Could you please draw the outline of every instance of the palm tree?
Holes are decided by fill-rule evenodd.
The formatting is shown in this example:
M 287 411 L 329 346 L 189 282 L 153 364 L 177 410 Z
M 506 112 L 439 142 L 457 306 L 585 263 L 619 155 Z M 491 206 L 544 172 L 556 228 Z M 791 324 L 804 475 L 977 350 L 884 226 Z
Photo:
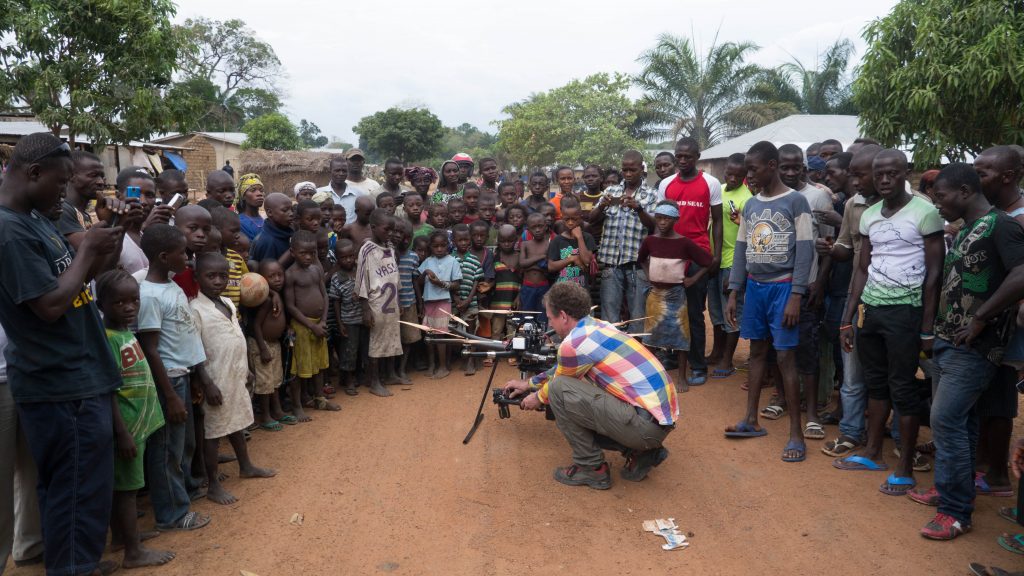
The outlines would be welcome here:
M 706 56 L 696 54 L 690 39 L 662 33 L 654 48 L 643 53 L 638 60 L 645 68 L 633 81 L 646 92 L 637 106 L 645 113 L 637 115 L 640 125 L 634 125 L 634 133 L 652 137 L 689 135 L 697 139 L 702 148 L 711 146 L 733 133 L 738 110 L 743 113 L 744 121 L 770 122 L 795 111 L 792 107 L 773 101 L 766 104 L 749 101 L 746 88 L 764 72 L 761 68 L 745 62 L 746 56 L 759 48 L 751 42 L 729 42 L 718 44 L 716 35 Z
M 792 103 L 801 114 L 847 114 L 856 112 L 852 99 L 847 69 L 854 50 L 852 42 L 847 39 L 841 39 L 829 46 L 816 62 L 814 67 L 807 67 L 798 59 L 764 71 L 751 88 L 747 95 L 753 99 L 763 101 L 778 101 Z

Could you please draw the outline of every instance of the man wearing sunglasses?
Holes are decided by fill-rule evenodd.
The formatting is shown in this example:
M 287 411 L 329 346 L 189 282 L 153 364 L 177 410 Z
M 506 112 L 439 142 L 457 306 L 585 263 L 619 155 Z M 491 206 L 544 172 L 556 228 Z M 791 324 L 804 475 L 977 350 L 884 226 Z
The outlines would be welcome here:
M 99 222 L 86 231 L 76 252 L 48 218 L 61 201 L 74 169 L 68 145 L 48 132 L 25 136 L 15 146 L 6 176 L 0 186 L 0 322 L 8 335 L 8 382 L 30 450 L 38 467 L 40 512 L 42 518 L 47 574 L 104 574 L 116 569 L 116 563 L 100 562 L 109 521 L 113 486 L 112 396 L 121 381 L 88 283 L 121 248 L 123 228 Z

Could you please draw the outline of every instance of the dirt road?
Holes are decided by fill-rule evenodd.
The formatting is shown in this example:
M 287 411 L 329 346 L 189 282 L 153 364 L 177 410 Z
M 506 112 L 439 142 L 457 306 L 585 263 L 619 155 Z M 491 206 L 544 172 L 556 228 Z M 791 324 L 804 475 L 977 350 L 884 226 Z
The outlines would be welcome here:
M 769 437 L 731 442 L 722 437 L 722 427 L 740 418 L 743 394 L 738 388 L 744 372 L 727 380 L 713 381 L 682 396 L 682 423 L 666 442 L 672 456 L 639 485 L 618 480 L 622 457 L 609 455 L 615 486 L 607 491 L 565 487 L 551 480 L 552 468 L 569 462 L 568 447 L 554 425 L 539 414 L 514 412 L 510 420 L 498 420 L 494 406 L 487 405 L 486 418 L 470 445 L 462 444 L 486 377 L 454 375 L 440 382 L 419 377 L 409 389 L 394 388 L 394 398 L 337 396 L 344 407 L 340 413 L 316 413 L 314 422 L 275 433 L 256 431 L 249 447 L 257 464 L 276 467 L 280 475 L 270 480 L 239 480 L 233 464 L 223 467 L 233 476 L 226 484 L 241 500 L 226 508 L 202 499 L 195 507 L 214 516 L 211 525 L 197 533 L 163 534 L 151 544 L 176 550 L 179 557 L 164 568 L 134 571 L 158 576 L 235 575 L 242 569 L 260 576 L 342 574 L 627 574 L 966 574 L 969 560 L 1022 569 L 1024 560 L 997 547 L 995 537 L 1015 527 L 995 515 L 998 505 L 1012 505 L 1009 499 L 979 498 L 974 531 L 952 543 L 924 541 L 917 532 L 935 510 L 878 492 L 883 473 L 837 471 L 819 450 L 821 442 L 810 442 L 808 462 L 787 465 L 779 458 L 785 439 L 785 421 L 768 422 Z M 642 520 L 671 517 L 692 537 L 689 549 L 664 552 L 659 538 L 641 531 Z M 12 569 L 14 576 L 41 574 L 41 569 Z M 499 369 L 499 382 L 514 376 L 508 365 Z M 304 515 L 301 527 L 289 523 L 295 512 Z M 919 482 L 930 486 L 932 473 L 919 474 Z

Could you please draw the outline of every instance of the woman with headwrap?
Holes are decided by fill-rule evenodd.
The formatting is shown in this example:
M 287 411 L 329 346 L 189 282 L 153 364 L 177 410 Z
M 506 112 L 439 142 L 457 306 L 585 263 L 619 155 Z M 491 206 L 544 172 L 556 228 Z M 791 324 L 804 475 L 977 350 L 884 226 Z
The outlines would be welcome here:
M 441 167 L 441 174 L 437 188 L 431 198 L 431 203 L 440 203 L 447 204 L 452 198 L 462 198 L 463 194 L 463 189 L 459 183 L 461 169 L 458 163 L 454 161 L 445 161 Z
M 238 191 L 237 198 L 237 209 L 241 225 L 241 230 L 252 242 L 263 229 L 264 219 L 259 212 L 263 205 L 265 197 L 262 181 L 259 176 L 253 173 L 249 173 L 240 177 L 237 187 Z
M 414 166 L 406 169 L 406 178 L 418 194 L 422 197 L 425 204 L 430 201 L 429 193 L 429 189 L 437 179 L 437 174 L 432 168 L 426 167 Z

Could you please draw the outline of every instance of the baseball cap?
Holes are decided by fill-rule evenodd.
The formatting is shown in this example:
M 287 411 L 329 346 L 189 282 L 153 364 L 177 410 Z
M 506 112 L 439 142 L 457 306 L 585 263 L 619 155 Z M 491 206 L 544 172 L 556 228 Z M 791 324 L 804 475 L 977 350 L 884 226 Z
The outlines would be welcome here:
M 352 148 L 345 152 L 344 156 L 347 160 L 357 156 L 365 159 L 365 154 L 361 149 L 357 148 Z
M 807 157 L 807 166 L 808 170 L 813 171 L 820 171 L 826 169 L 826 162 L 819 156 L 816 155 Z

